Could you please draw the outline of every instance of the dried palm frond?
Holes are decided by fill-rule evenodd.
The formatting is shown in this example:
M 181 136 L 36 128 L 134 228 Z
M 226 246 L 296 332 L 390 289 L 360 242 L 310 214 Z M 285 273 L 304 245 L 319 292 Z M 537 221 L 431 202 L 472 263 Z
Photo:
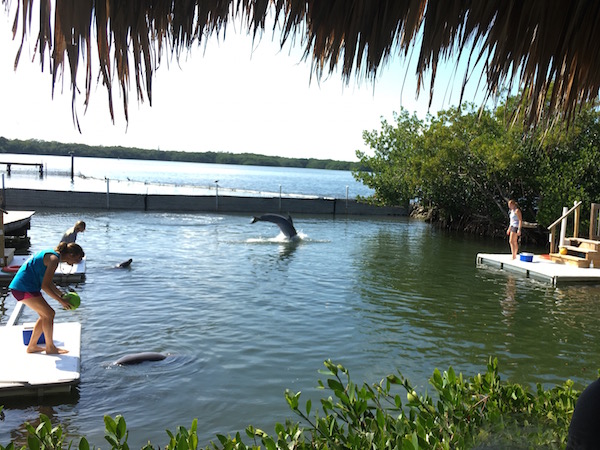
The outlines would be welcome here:
M 40 0 L 40 27 L 36 46 L 43 64 L 46 48 L 50 54 L 54 84 L 58 72 L 63 73 L 66 53 L 70 71 L 74 117 L 76 124 L 75 99 L 80 58 L 84 60 L 86 108 L 91 90 L 91 45 L 94 38 L 98 49 L 99 76 L 107 89 L 110 113 L 114 121 L 112 81 L 115 75 L 122 91 L 125 116 L 128 108 L 131 70 L 135 79 L 138 100 L 152 100 L 152 77 L 166 48 L 176 58 L 207 36 L 224 32 L 229 21 L 239 19 L 253 36 L 264 31 L 269 13 L 274 15 L 281 45 L 298 36 L 304 48 L 304 58 L 311 60 L 314 73 L 318 78 L 339 68 L 346 82 L 353 76 L 375 80 L 379 68 L 396 53 L 406 59 L 414 47 L 418 50 L 417 72 L 418 94 L 424 86 L 424 76 L 430 73 L 430 100 L 433 93 L 439 62 L 456 60 L 466 53 L 470 67 L 483 62 L 486 96 L 494 96 L 505 86 L 516 86 L 524 92 L 522 103 L 529 125 L 536 125 L 559 114 L 568 122 L 582 103 L 596 99 L 600 88 L 600 2 L 576 0 L 319 0 L 143 0 L 126 2 L 110 0 L 56 0 L 54 12 L 51 0 Z M 31 17 L 34 0 L 18 0 L 14 32 L 20 20 L 23 30 L 22 43 L 26 38 L 25 29 L 31 29 Z M 134 65 L 130 69 L 130 55 Z

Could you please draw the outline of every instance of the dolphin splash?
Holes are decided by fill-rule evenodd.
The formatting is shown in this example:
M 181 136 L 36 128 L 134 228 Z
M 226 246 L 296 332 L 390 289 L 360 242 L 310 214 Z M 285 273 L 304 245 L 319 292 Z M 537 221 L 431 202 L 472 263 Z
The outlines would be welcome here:
M 291 216 L 289 214 L 287 217 L 279 214 L 275 214 L 269 213 L 270 214 L 265 214 L 258 217 L 254 216 L 251 222 L 252 223 L 259 221 L 269 222 L 274 223 L 279 226 L 282 233 L 289 239 L 291 239 L 298 235 L 293 223 Z

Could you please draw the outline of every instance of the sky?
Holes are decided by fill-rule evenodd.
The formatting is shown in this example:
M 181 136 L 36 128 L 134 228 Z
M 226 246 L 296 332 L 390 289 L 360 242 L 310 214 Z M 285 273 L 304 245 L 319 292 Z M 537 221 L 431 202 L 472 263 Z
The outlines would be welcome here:
M 454 78 L 454 64 L 448 64 L 439 70 L 432 105 L 429 110 L 428 85 L 416 99 L 416 80 L 414 66 L 398 58 L 382 68 L 375 82 L 353 78 L 347 85 L 337 73 L 318 81 L 311 76 L 310 62 L 302 62 L 302 49 L 285 47 L 282 51 L 269 30 L 258 43 L 229 24 L 225 39 L 209 38 L 206 47 L 195 47 L 178 61 L 166 57 L 154 75 L 152 107 L 146 99 L 143 103 L 137 101 L 133 79 L 129 95 L 129 123 L 124 118 L 121 92 L 113 86 L 115 124 L 110 119 L 106 90 L 97 80 L 98 71 L 94 69 L 90 106 L 84 111 L 84 96 L 79 94 L 76 103 L 82 133 L 73 125 L 69 72 L 57 81 L 53 99 L 47 55 L 43 73 L 33 39 L 26 41 L 16 72 L 14 62 L 20 40 L 20 31 L 13 42 L 11 29 L 14 11 L 0 13 L 0 88 L 2 103 L 0 110 L 0 136 L 10 139 L 54 141 L 68 143 L 196 152 L 256 153 L 264 155 L 356 161 L 356 149 L 372 154 L 361 136 L 364 130 L 379 130 L 382 118 L 392 122 L 394 113 L 404 108 L 424 119 L 428 111 L 432 114 L 457 104 L 462 71 Z M 463 100 L 476 101 L 475 89 L 471 86 Z M 84 91 L 84 83 L 79 80 L 80 90 Z

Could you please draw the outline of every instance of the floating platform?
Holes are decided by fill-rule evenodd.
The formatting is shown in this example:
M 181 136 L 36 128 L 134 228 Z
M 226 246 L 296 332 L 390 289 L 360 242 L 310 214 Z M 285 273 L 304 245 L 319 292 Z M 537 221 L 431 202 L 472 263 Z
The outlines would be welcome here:
M 65 263 L 59 263 L 53 279 L 55 283 L 61 284 L 62 283 L 70 283 L 83 281 L 85 279 L 86 265 L 86 259 L 84 258 L 80 263 L 72 265 Z M 9 267 L 15 270 L 27 261 L 31 255 L 14 255 L 10 263 Z M 0 285 L 8 285 L 13 278 L 14 278 L 15 272 L 7 272 L 3 270 L 0 270 Z
M 46 355 L 45 352 L 39 353 L 27 353 L 23 337 L 23 331 L 34 324 L 15 325 L 16 319 L 23 305 L 9 296 L 17 305 L 7 325 L 0 328 L 0 392 L 0 398 L 31 396 L 41 396 L 70 393 L 80 381 L 80 366 L 81 324 L 76 322 L 60 323 L 54 323 L 54 341 L 57 346 L 68 350 L 68 354 L 54 355 Z
M 511 254 L 491 254 L 479 253 L 477 256 L 477 264 L 490 266 L 515 273 L 519 273 L 531 278 L 549 282 L 554 286 L 561 283 L 600 283 L 600 268 L 583 268 L 565 264 L 556 263 L 539 255 L 534 255 L 531 262 L 522 261 L 518 258 L 513 260 Z

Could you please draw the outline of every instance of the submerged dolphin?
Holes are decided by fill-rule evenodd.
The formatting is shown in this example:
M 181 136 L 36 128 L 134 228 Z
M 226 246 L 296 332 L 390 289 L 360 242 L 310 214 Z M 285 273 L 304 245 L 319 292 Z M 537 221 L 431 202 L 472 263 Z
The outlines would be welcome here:
M 298 235 L 293 223 L 291 216 L 289 215 L 286 217 L 282 215 L 278 214 L 265 214 L 258 217 L 254 216 L 251 223 L 254 223 L 258 221 L 272 222 L 278 225 L 282 233 L 289 239 L 290 239 Z
M 167 357 L 164 354 L 155 352 L 143 352 L 141 353 L 129 354 L 118 359 L 114 364 L 119 365 L 133 365 L 148 361 L 160 361 L 165 359 Z
M 124 261 L 116 265 L 115 268 L 127 268 L 131 265 L 132 261 L 132 259 L 131 258 L 126 261 Z

